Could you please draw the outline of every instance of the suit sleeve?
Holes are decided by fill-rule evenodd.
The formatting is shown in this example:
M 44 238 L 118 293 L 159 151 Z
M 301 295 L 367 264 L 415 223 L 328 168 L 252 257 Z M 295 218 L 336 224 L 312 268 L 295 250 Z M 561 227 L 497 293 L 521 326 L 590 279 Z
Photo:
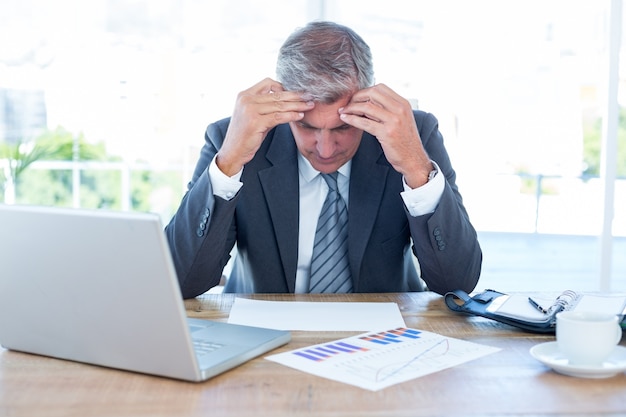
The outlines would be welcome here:
M 433 115 L 421 112 L 415 112 L 416 121 L 421 138 L 429 157 L 437 163 L 446 180 L 445 187 L 438 206 L 433 213 L 416 217 L 408 216 L 414 245 L 413 250 L 419 262 L 421 275 L 429 290 L 442 294 L 448 291 L 459 289 L 469 292 L 474 289 L 480 276 L 482 261 L 482 253 L 475 230 L 464 207 L 461 195 L 456 184 L 456 175 L 443 142 L 443 138 L 438 128 L 438 121 Z
M 191 181 L 178 209 L 165 229 L 183 297 L 188 298 L 198 296 L 219 283 L 230 253 L 235 241 L 234 213 L 238 195 L 228 201 L 214 195 L 208 173 L 208 167 L 222 143 L 227 126 L 227 119 L 210 125 L 205 132 L 205 143 L 203 147 Z

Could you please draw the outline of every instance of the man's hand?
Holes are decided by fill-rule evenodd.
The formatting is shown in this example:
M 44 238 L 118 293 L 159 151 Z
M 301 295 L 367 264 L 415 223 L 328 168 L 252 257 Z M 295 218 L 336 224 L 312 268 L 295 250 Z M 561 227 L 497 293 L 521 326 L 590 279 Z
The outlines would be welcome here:
M 252 87 L 238 94 L 234 111 L 222 146 L 217 155 L 216 164 L 224 174 L 231 176 L 240 171 L 246 163 L 252 159 L 262 143 L 269 130 L 278 125 L 302 119 L 305 111 L 311 110 L 314 106 L 313 102 L 304 98 L 302 93 L 285 91 L 281 84 L 271 79 L 267 78 Z
M 353 96 L 350 102 L 343 108 L 339 110 L 341 119 L 348 124 L 365 131 L 376 137 L 381 144 L 387 160 L 391 163 L 395 170 L 403 175 L 408 186 L 412 188 L 417 188 L 428 182 L 429 173 L 433 170 L 433 166 L 422 144 L 420 136 L 415 123 L 410 103 L 384 84 L 378 85 L 358 91 Z

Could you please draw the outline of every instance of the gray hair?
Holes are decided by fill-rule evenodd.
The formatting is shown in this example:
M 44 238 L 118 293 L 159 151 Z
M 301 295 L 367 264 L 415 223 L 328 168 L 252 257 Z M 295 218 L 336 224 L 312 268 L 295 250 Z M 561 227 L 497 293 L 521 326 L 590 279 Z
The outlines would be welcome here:
M 289 36 L 280 49 L 278 56 L 276 73 L 278 81 L 282 83 L 284 88 L 291 91 L 299 91 L 311 95 L 313 100 L 325 103 L 333 103 L 346 95 L 361 89 L 372 86 L 374 82 L 374 75 L 371 52 L 369 47 L 358 34 L 349 28 L 332 22 L 315 21 L 308 24 L 304 27 L 297 30 Z

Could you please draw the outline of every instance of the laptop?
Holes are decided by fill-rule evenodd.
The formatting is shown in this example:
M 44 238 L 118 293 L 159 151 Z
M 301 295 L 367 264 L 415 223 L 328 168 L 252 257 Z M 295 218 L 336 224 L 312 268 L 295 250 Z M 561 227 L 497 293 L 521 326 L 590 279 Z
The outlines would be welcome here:
M 113 368 L 189 381 L 202 381 L 224 372 L 290 341 L 290 333 L 286 331 L 245 326 L 187 317 L 165 234 L 157 214 L 29 206 L 0 205 L 0 344 L 8 349 Z

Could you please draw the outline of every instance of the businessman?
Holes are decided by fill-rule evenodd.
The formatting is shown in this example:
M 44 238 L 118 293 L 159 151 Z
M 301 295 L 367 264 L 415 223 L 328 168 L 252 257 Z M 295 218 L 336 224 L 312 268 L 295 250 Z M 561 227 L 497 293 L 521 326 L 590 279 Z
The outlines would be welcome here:
M 384 84 L 374 84 L 372 57 L 368 45 L 352 29 L 330 22 L 313 22 L 295 31 L 280 48 L 277 63 L 277 80 L 266 78 L 238 95 L 232 117 L 209 124 L 198 163 L 181 204 L 166 230 L 184 298 L 192 298 L 218 285 L 235 244 L 236 256 L 224 290 L 228 292 L 255 293 L 358 292 L 397 292 L 430 290 L 442 294 L 452 289 L 474 290 L 480 275 L 482 252 L 455 182 L 456 178 L 434 115 L 411 109 L 410 103 Z

